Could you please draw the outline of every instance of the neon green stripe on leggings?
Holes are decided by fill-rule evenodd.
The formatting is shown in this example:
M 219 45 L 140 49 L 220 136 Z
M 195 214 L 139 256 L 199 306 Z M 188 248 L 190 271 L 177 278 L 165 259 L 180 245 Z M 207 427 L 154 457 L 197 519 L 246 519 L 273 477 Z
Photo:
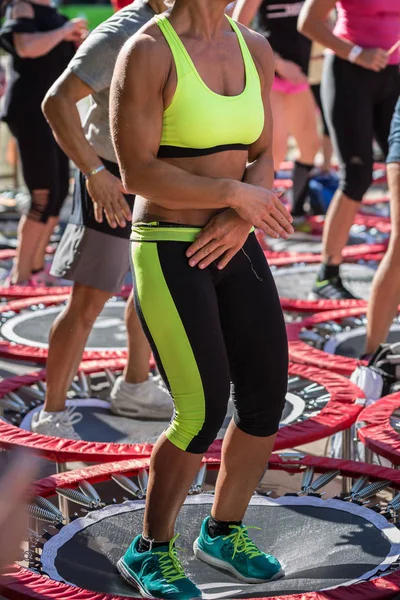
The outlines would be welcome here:
M 205 397 L 201 378 L 191 346 L 184 327 L 164 277 L 160 263 L 156 243 L 137 243 L 132 245 L 132 258 L 135 272 L 136 288 L 142 313 L 148 329 L 156 347 L 170 386 L 175 406 L 175 417 L 165 433 L 168 439 L 181 450 L 186 450 L 193 439 L 199 432 L 204 424 L 205 416 Z

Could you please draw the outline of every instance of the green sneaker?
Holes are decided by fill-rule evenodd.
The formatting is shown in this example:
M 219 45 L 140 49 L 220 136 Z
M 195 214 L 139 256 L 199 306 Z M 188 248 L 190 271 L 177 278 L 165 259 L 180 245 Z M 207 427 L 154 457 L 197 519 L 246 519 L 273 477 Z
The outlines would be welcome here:
M 143 597 L 153 599 L 182 600 L 200 600 L 203 596 L 196 586 L 185 574 L 176 552 L 175 543 L 179 533 L 167 545 L 157 547 L 146 552 L 138 552 L 137 547 L 141 535 L 135 538 L 123 557 L 117 562 L 117 569 L 124 580 L 137 589 Z
M 209 516 L 202 523 L 200 535 L 194 543 L 193 549 L 196 557 L 213 566 L 230 572 L 240 580 L 249 583 L 259 583 L 271 581 L 282 577 L 284 573 L 279 562 L 275 557 L 260 551 L 248 535 L 248 528 L 243 525 L 231 525 L 232 534 L 225 536 L 210 537 L 207 527 Z

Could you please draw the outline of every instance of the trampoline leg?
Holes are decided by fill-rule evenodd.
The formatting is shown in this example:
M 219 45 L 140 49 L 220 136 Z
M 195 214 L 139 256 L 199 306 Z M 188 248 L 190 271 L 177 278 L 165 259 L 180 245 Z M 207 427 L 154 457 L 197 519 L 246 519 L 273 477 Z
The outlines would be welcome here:
M 365 462 L 369 464 L 373 464 L 373 453 L 370 449 L 366 447 L 365 450 Z
M 352 440 L 352 432 L 350 428 L 342 432 L 342 458 L 345 460 L 350 460 L 352 454 L 351 450 Z M 342 491 L 343 495 L 349 495 L 352 483 L 351 478 L 342 476 Z
M 59 508 L 64 518 L 66 524 L 70 523 L 69 522 L 69 506 L 68 501 L 65 497 L 59 496 Z M 65 463 L 58 463 L 57 461 L 56 466 L 57 474 L 61 473 L 65 473 L 68 469 Z

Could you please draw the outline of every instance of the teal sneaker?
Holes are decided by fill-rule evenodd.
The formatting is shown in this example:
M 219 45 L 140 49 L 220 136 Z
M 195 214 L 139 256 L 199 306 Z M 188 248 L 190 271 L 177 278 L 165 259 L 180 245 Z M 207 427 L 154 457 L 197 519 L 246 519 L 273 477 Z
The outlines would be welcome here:
M 271 581 L 282 577 L 284 573 L 278 560 L 273 556 L 260 551 L 248 535 L 248 528 L 243 525 L 229 525 L 232 531 L 230 535 L 212 538 L 208 533 L 208 524 L 209 516 L 202 523 L 200 535 L 194 543 L 193 549 L 196 557 L 212 566 L 228 571 L 242 581 L 249 583 L 259 583 Z
M 124 580 L 137 589 L 143 597 L 153 599 L 180 600 L 200 600 L 203 596 L 196 586 L 185 574 L 176 552 L 175 542 L 179 533 L 167 545 L 158 547 L 146 552 L 138 552 L 137 547 L 141 535 L 135 538 L 123 557 L 117 562 L 117 569 Z

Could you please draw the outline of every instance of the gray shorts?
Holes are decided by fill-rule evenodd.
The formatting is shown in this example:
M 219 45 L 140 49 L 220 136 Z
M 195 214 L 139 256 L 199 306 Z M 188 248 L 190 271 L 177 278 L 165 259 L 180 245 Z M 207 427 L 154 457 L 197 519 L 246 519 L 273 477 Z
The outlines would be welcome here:
M 129 269 L 129 239 L 120 238 L 79 225 L 69 223 L 66 228 L 55 254 L 51 269 L 51 275 L 66 279 L 104 291 L 116 294 L 120 292 Z

